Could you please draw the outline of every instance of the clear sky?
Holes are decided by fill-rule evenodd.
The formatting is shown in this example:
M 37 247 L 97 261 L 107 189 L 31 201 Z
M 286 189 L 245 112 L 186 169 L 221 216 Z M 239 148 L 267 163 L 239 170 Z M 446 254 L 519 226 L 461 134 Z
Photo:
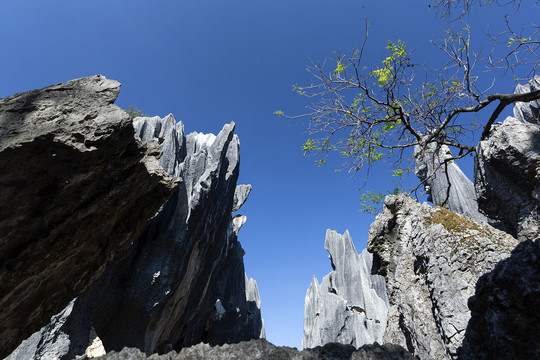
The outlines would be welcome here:
M 441 55 L 427 41 L 440 38 L 440 30 L 447 26 L 424 1 L 368 0 L 250 0 L 200 0 L 196 1 L 166 0 L 63 0 L 0 0 L 0 97 L 81 77 L 100 74 L 123 83 L 116 105 L 125 108 L 132 104 L 149 114 L 163 116 L 171 113 L 185 124 L 185 131 L 218 132 L 224 124 L 234 120 L 241 144 L 241 173 L 239 182 L 252 184 L 253 192 L 241 211 L 249 219 L 238 236 L 246 252 L 245 265 L 247 274 L 258 281 L 268 340 L 278 345 L 301 346 L 305 294 L 314 273 L 320 279 L 332 269 L 323 243 L 327 227 L 341 233 L 348 229 L 359 252 L 366 246 L 368 228 L 375 216 L 358 212 L 361 178 L 353 178 L 348 173 L 336 173 L 337 161 L 319 169 L 310 158 L 304 158 L 300 148 L 307 138 L 302 120 L 294 122 L 274 116 L 273 112 L 279 109 L 291 114 L 302 113 L 310 102 L 292 91 L 292 84 L 306 84 L 311 80 L 305 69 L 310 59 L 323 60 L 337 50 L 349 52 L 363 41 L 365 17 L 371 24 L 365 63 L 379 63 L 385 52 L 387 40 L 404 40 L 419 62 L 437 62 Z M 512 11 L 485 8 L 475 11 L 467 21 L 476 30 L 487 29 L 487 23 L 502 19 L 502 15 Z M 383 190 L 392 185 L 387 172 L 374 172 L 366 189 Z M 500 92 L 512 92 L 511 83 L 495 89 Z M 520 17 L 538 16 L 527 9 L 520 13 Z M 478 43 L 485 40 L 481 31 L 476 31 Z M 470 174 L 470 162 L 464 166 Z

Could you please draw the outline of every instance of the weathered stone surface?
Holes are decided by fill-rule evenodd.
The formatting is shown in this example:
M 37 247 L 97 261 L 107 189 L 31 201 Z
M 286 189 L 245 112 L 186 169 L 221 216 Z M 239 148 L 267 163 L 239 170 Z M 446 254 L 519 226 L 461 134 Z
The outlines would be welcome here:
M 478 211 L 478 204 L 476 198 L 476 194 L 474 185 L 461 170 L 455 161 L 449 161 L 445 163 L 445 160 L 453 157 L 448 146 L 444 145 L 437 147 L 436 143 L 430 143 L 425 151 L 421 153 L 418 146 L 415 150 L 416 161 L 415 166 L 415 173 L 419 179 L 423 182 L 425 190 L 429 196 L 428 200 L 435 205 L 443 206 L 453 212 L 470 217 L 478 221 L 487 221 L 487 218 Z
M 510 257 L 498 263 L 492 271 L 482 276 L 477 282 L 475 295 L 469 301 L 469 306 L 471 310 L 471 318 L 466 332 L 462 351 L 460 351 L 460 359 L 467 360 L 510 359 L 540 359 L 540 316 L 538 310 L 540 306 L 540 238 L 533 241 L 527 239 L 516 246 Z
M 528 102 L 518 102 L 514 104 L 514 108 L 513 112 L 515 118 L 522 122 L 525 122 L 540 125 L 540 101 L 538 100 Z M 536 75 L 536 77 L 530 80 L 528 84 L 523 85 L 519 84 L 516 86 L 515 93 L 520 94 L 527 93 L 535 91 L 540 90 L 540 77 Z
M 148 357 L 137 349 L 127 347 L 120 352 L 111 352 L 98 359 L 107 360 L 143 360 L 147 359 L 160 360 L 219 360 L 223 359 L 236 360 L 329 360 L 349 359 L 354 360 L 414 360 L 413 356 L 400 346 L 388 344 L 382 345 L 365 345 L 358 350 L 352 345 L 334 344 L 328 344 L 323 347 L 299 351 L 295 348 L 285 347 L 278 347 L 263 339 L 243 342 L 236 344 L 211 347 L 206 344 L 201 344 L 188 348 L 184 348 L 180 353 L 172 352 L 161 356 L 155 355 Z
M 70 359 L 83 353 L 97 334 L 107 351 L 120 350 L 126 346 L 136 347 L 149 354 L 156 352 L 162 353 L 201 342 L 220 344 L 257 338 L 264 332 L 260 311 L 260 302 L 255 281 L 246 279 L 242 260 L 244 252 L 236 236 L 245 219 L 242 215 L 231 218 L 233 208 L 237 210 L 245 200 L 249 186 L 236 187 L 239 167 L 239 140 L 233 132 L 234 124 L 225 125 L 217 136 L 193 133 L 185 137 L 182 125 L 170 115 L 164 118 L 136 118 L 133 123 L 140 139 L 159 143 L 163 153 L 159 163 L 172 175 L 181 176 L 184 180 L 172 196 L 152 219 L 149 225 L 118 261 L 114 262 L 87 292 L 75 300 L 67 318 L 59 318 L 65 325 L 50 324 L 54 329 L 54 334 L 43 328 L 31 355 L 37 360 L 44 354 L 54 354 L 61 359 Z M 29 359 L 29 351 L 25 349 L 24 356 L 12 359 Z
M 69 327 L 69 316 L 73 309 L 74 299 L 63 311 L 53 316 L 50 323 L 21 343 L 14 352 L 9 355 L 5 360 L 24 359 L 36 359 L 36 349 L 40 347 L 40 343 L 55 343 L 57 347 L 50 347 L 42 348 L 38 355 L 43 359 L 53 359 L 59 352 L 61 353 L 69 351 L 69 336 L 63 329 Z M 88 344 L 91 340 L 90 338 L 87 340 Z M 81 349 L 81 353 L 84 353 L 84 349 Z
M 333 271 L 324 277 L 320 285 L 315 276 L 307 292 L 305 302 L 304 331 L 303 348 L 311 348 L 334 342 L 351 345 L 357 348 L 365 344 L 382 343 L 388 312 L 388 301 L 385 280 L 381 275 L 372 275 L 372 255 L 366 249 L 359 255 L 347 231 L 343 236 L 332 230 L 327 230 L 325 244 L 325 249 L 329 252 Z
M 237 212 L 247 199 L 252 189 L 251 185 L 238 185 L 236 188 L 234 196 L 234 200 L 233 213 Z
M 532 240 L 540 236 L 540 125 L 533 122 L 521 121 L 515 118 L 509 117 L 501 124 L 494 124 L 488 137 L 484 140 L 479 142 L 475 159 L 475 185 L 478 196 L 479 207 L 488 217 L 498 222 L 498 227 L 502 228 L 520 240 L 528 239 Z M 520 112 L 525 113 L 526 104 L 519 104 Z
M 60 311 L 102 273 L 105 265 L 139 235 L 149 219 L 170 195 L 178 180 L 171 179 L 158 164 L 159 150 L 153 143 L 145 146 L 133 136 L 134 130 L 128 114 L 113 104 L 119 92 L 120 84 L 99 75 L 55 85 L 42 89 L 17 94 L 0 100 L 0 358 L 4 358 L 23 340 L 48 322 L 52 315 Z
M 384 342 L 400 344 L 421 359 L 450 359 L 457 357 L 457 349 L 461 346 L 470 316 L 467 301 L 474 293 L 477 280 L 483 275 L 491 271 L 498 262 L 508 257 L 518 242 L 515 238 L 484 223 L 480 223 L 442 208 L 421 204 L 405 195 L 389 196 L 385 199 L 383 213 L 378 215 L 369 232 L 368 248 L 374 255 L 374 261 L 380 264 L 378 272 L 386 277 L 390 307 Z

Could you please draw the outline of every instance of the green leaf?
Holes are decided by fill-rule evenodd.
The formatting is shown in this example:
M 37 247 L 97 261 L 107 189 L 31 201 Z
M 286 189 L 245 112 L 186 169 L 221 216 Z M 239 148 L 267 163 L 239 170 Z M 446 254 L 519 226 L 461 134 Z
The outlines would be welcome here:
M 302 146 L 302 151 L 307 152 L 311 151 L 316 149 L 317 147 L 316 141 L 312 139 L 308 139 Z
M 362 212 L 371 214 L 376 215 L 379 210 L 380 206 L 384 200 L 384 194 L 375 192 L 370 189 L 360 196 L 360 207 L 359 211 Z
M 336 69 L 334 70 L 334 74 L 338 75 L 339 74 L 345 71 L 345 69 L 342 63 L 338 61 Z
M 315 163 L 316 163 L 318 167 L 320 167 L 327 164 L 327 162 L 326 158 L 321 158 L 323 159 L 316 160 Z

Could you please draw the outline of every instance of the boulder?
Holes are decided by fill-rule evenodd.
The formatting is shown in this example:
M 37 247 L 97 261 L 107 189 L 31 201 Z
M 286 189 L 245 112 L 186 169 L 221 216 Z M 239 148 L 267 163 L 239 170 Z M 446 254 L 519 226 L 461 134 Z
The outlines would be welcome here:
M 385 199 L 383 211 L 369 229 L 368 250 L 373 253 L 374 261 L 379 264 L 378 273 L 386 278 L 390 306 L 384 342 L 402 345 L 421 359 L 455 359 L 463 341 L 471 314 L 467 305 L 469 298 L 474 295 L 476 283 L 481 276 L 491 271 L 498 262 L 508 257 L 518 242 L 515 238 L 484 223 L 480 223 L 441 207 L 430 207 L 403 194 L 396 196 L 389 196 Z
M 245 221 L 245 216 L 230 217 L 245 201 L 251 187 L 247 185 L 237 187 L 239 164 L 239 141 L 234 132 L 234 123 L 225 125 L 219 135 L 191 133 L 185 137 L 183 123 L 176 123 L 172 114 L 162 119 L 158 117 L 133 119 L 137 136 L 144 141 L 158 143 L 163 154 L 159 160 L 161 165 L 171 175 L 185 179 L 171 197 L 152 218 L 149 224 L 122 256 L 107 268 L 103 275 L 82 295 L 75 300 L 71 310 L 67 310 L 49 325 L 54 334 L 47 328 L 42 329 L 35 342 L 13 354 L 11 359 L 38 359 L 45 354 L 53 354 L 60 359 L 70 359 L 83 354 L 98 335 L 106 351 L 120 350 L 126 346 L 136 347 L 148 354 L 162 353 L 203 342 L 214 345 L 258 338 L 264 333 L 260 311 L 260 302 L 255 281 L 246 279 L 243 262 L 244 251 L 237 239 L 238 232 Z
M 134 129 L 127 113 L 113 104 L 119 93 L 120 83 L 97 75 L 18 94 L 0 100 L 0 281 L 0 358 L 4 358 L 23 340 L 48 322 L 52 316 L 66 307 L 71 300 L 85 290 L 104 270 L 106 265 L 140 235 L 148 221 L 168 198 L 180 180 L 167 175 L 158 162 L 160 151 L 155 144 L 144 144 L 134 137 Z
M 540 236 L 540 124 L 533 122 L 522 121 L 517 118 L 507 117 L 502 124 L 494 124 L 488 137 L 478 143 L 475 160 L 475 184 L 480 209 L 490 218 L 496 221 L 496 226 L 501 228 L 520 240 L 533 240 Z M 522 113 L 526 105 L 522 103 L 519 107 Z
M 358 254 L 348 232 L 342 235 L 327 229 L 325 244 L 325 249 L 329 252 L 333 271 L 324 277 L 320 285 L 315 276 L 307 292 L 305 300 L 304 333 L 303 348 L 312 348 L 334 342 L 351 345 L 357 348 L 367 344 L 382 343 L 387 320 L 388 308 L 388 301 L 384 277 L 372 273 L 372 254 L 365 250 Z
M 328 344 L 322 347 L 300 351 L 295 348 L 276 346 L 263 339 L 259 339 L 228 345 L 211 347 L 207 344 L 201 344 L 183 349 L 179 353 L 173 352 L 160 356 L 154 355 L 148 358 L 155 360 L 244 360 L 248 359 L 253 360 L 334 360 L 339 359 L 362 360 L 414 360 L 413 356 L 400 346 L 388 344 L 382 345 L 365 345 L 358 350 L 353 345 L 335 344 Z M 126 348 L 121 351 L 108 353 L 99 359 L 106 360 L 147 360 L 146 355 L 135 348 Z

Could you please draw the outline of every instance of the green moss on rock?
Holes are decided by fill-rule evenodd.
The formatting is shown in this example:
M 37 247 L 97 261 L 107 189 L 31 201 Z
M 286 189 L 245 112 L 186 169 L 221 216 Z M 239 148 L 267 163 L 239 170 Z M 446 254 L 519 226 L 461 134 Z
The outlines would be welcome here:
M 441 224 L 448 232 L 455 234 L 462 234 L 461 238 L 454 245 L 451 250 L 451 256 L 454 256 L 460 246 L 464 246 L 472 250 L 481 250 L 483 246 L 480 245 L 480 238 L 489 240 L 492 243 L 508 251 L 513 250 L 513 244 L 506 243 L 501 236 L 492 230 L 489 226 L 485 226 L 465 217 L 452 212 L 444 208 L 436 206 L 430 215 L 424 218 L 427 225 Z
M 435 207 L 434 211 L 430 215 L 425 218 L 425 220 L 428 225 L 437 224 L 441 224 L 447 231 L 452 232 L 459 232 L 463 233 L 472 230 L 476 230 L 480 232 L 484 231 L 475 223 L 467 218 L 454 213 L 444 208 L 440 207 Z

